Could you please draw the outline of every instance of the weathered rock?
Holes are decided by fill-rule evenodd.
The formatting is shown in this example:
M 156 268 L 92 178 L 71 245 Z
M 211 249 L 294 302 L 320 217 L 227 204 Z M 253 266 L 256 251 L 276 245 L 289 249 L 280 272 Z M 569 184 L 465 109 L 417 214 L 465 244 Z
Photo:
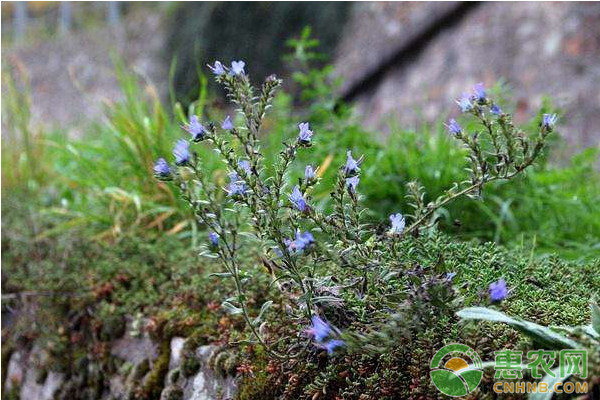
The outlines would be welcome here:
M 454 12 L 461 7 L 461 2 L 454 2 L 404 2 L 400 3 L 386 2 L 370 2 L 356 3 L 352 10 L 351 19 L 347 25 L 342 39 L 336 50 L 334 66 L 336 73 L 344 78 L 340 91 L 344 96 L 372 74 L 377 74 L 386 64 L 393 63 L 397 53 L 410 46 L 421 37 L 424 33 L 447 15 Z
M 6 392 L 17 391 L 20 399 L 52 400 L 63 383 L 65 378 L 64 374 L 57 372 L 49 371 L 45 377 L 42 376 L 43 371 L 38 368 L 40 349 L 35 347 L 31 352 L 17 351 L 13 353 L 8 364 L 7 377 L 5 387 Z
M 180 337 L 174 337 L 171 341 L 171 349 L 169 365 L 169 370 L 177 368 L 181 365 L 182 357 L 182 353 L 185 343 L 185 339 Z
M 473 7 L 435 35 L 424 38 L 415 33 L 415 29 L 429 29 L 426 25 L 434 20 L 435 16 L 416 18 L 429 7 L 439 8 L 439 3 L 419 6 L 402 3 L 389 4 L 383 3 L 366 4 L 356 10 L 353 18 L 368 26 L 356 31 L 349 30 L 340 49 L 349 55 L 340 57 L 336 64 L 340 74 L 354 83 L 361 76 L 366 78 L 373 67 L 370 60 L 380 60 L 380 76 L 365 83 L 353 97 L 367 124 L 375 128 L 384 128 L 385 116 L 392 116 L 399 121 L 402 127 L 415 127 L 423 121 L 430 122 L 459 111 L 453 104 L 453 100 L 480 80 L 490 86 L 501 79 L 507 81 L 517 105 L 516 118 L 519 123 L 532 116 L 540 108 L 544 96 L 548 95 L 561 110 L 562 116 L 558 130 L 567 140 L 571 149 L 588 146 L 597 146 L 600 139 L 600 25 L 600 4 L 574 2 L 552 3 L 496 3 L 492 2 Z M 403 37 L 414 37 L 422 41 L 409 46 L 391 65 L 381 65 L 391 46 L 378 43 L 388 40 L 401 42 Z M 367 45 L 360 39 L 361 31 L 369 31 L 374 42 Z M 350 22 L 350 27 L 356 26 L 359 22 Z M 417 23 L 411 18 L 414 13 Z
M 199 361 L 200 367 L 198 371 L 187 379 L 181 374 L 177 374 L 177 379 L 173 383 L 171 372 L 176 370 L 169 371 L 167 385 L 161 395 L 161 400 L 176 400 L 180 399 L 187 400 L 219 400 L 232 399 L 236 392 L 236 388 L 235 377 L 231 376 L 222 377 L 212 369 L 210 361 L 214 354 L 220 350 L 219 346 L 212 345 L 200 346 L 196 351 L 195 354 Z M 179 345 L 180 341 L 176 341 L 175 347 Z M 172 341 L 172 348 L 175 346 Z M 178 366 L 174 362 L 173 366 Z
M 20 387 L 24 379 L 26 367 L 25 361 L 26 355 L 23 351 L 16 351 L 12 353 L 12 354 L 8 363 L 6 375 L 6 380 L 4 389 L 8 392 L 16 389 Z
M 147 359 L 152 361 L 156 359 L 158 355 L 158 345 L 152 341 L 146 333 L 141 337 L 134 337 L 127 332 L 123 337 L 115 341 L 111 349 L 111 355 L 118 357 L 135 365 L 138 364 Z

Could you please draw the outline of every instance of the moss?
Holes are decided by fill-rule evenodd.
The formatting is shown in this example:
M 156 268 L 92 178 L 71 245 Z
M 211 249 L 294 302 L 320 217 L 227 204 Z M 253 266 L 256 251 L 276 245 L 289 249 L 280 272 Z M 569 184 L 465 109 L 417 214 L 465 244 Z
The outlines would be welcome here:
M 16 348 L 9 342 L 7 343 L 2 343 L 1 356 L 1 367 L 2 371 L 1 380 L 2 387 L 5 387 L 5 383 L 7 376 L 8 369 L 8 365 L 13 354 Z
M 104 341 L 108 341 L 117 339 L 123 336 L 126 329 L 126 325 L 124 317 L 121 315 L 111 315 L 102 320 L 102 324 L 100 332 L 100 340 Z
M 199 370 L 201 366 L 200 362 L 196 356 L 196 355 L 192 353 L 185 356 L 182 361 L 181 368 L 181 373 L 183 377 L 187 378 L 195 374 Z
M 5 400 L 21 400 L 20 397 L 20 388 L 18 387 L 12 387 L 8 392 L 4 393 L 2 398 Z
M 178 386 L 171 385 L 165 389 L 164 393 L 161 397 L 161 400 L 182 400 L 184 394 L 182 389 Z
M 236 353 L 223 347 L 215 351 L 211 357 L 210 361 L 210 365 L 213 370 L 222 377 L 234 374 L 239 363 Z
M 237 395 L 239 400 L 249 400 L 262 399 L 266 400 L 274 398 L 277 392 L 277 387 L 274 383 L 275 374 L 269 373 L 268 370 L 268 365 L 269 361 L 266 354 L 260 349 L 256 349 L 252 356 L 253 366 L 255 371 L 252 376 L 248 375 L 243 375 L 240 380 L 238 386 L 238 393 Z
M 181 369 L 179 368 L 174 368 L 173 370 L 169 371 L 167 378 L 167 383 L 170 385 L 175 385 L 179 379 L 179 378 L 181 375 Z
M 159 351 L 159 355 L 140 389 L 136 393 L 136 399 L 159 399 L 163 389 L 166 376 L 168 372 L 171 351 L 170 348 L 170 339 L 164 339 L 161 343 Z

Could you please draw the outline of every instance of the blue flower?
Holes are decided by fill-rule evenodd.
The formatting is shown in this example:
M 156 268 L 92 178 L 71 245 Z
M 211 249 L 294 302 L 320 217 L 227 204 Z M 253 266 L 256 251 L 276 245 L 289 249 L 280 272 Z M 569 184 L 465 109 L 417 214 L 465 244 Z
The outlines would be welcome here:
M 502 111 L 500 107 L 498 105 L 494 104 L 495 105 L 492 105 L 490 109 L 491 113 L 497 116 L 501 116 L 502 115 Z
M 450 119 L 448 122 L 447 127 L 448 131 L 452 134 L 456 136 L 461 134 L 462 130 L 461 126 L 459 125 L 455 119 Z
M 326 349 L 328 354 L 332 355 L 336 348 L 344 346 L 345 342 L 340 339 L 330 337 L 334 335 L 339 337 L 339 331 L 337 328 L 333 327 L 317 315 L 311 317 L 312 325 L 307 331 L 310 335 L 312 335 L 317 343 L 317 347 L 324 349 Z M 324 340 L 329 338 L 329 340 Z
M 298 125 L 299 129 L 299 133 L 298 138 L 299 142 L 306 145 L 311 143 L 311 141 L 313 133 L 309 128 L 309 123 L 307 122 L 303 122 Z
M 215 75 L 218 76 L 225 74 L 226 71 L 224 67 L 220 61 L 215 61 L 214 66 L 208 65 L 208 66 Z
M 332 330 L 331 326 L 317 315 L 313 315 L 311 319 L 312 323 L 312 327 L 307 330 L 308 333 L 312 335 L 317 342 L 320 343 L 331 334 Z
M 356 191 L 356 189 L 359 183 L 359 177 L 356 175 L 347 179 L 346 182 L 347 188 L 350 193 L 355 193 Z
M 238 167 L 245 171 L 246 174 L 249 175 L 251 174 L 251 165 L 249 161 L 243 159 L 238 161 Z
M 175 157 L 175 161 L 176 165 L 184 165 L 189 162 L 191 155 L 190 156 L 189 146 L 190 146 L 189 142 L 183 139 L 179 139 L 174 147 L 173 154 Z
M 308 231 L 302 233 L 298 230 L 296 234 L 295 240 L 286 239 L 285 243 L 289 251 L 293 253 L 297 253 L 302 251 L 312 245 L 315 241 L 313 235 Z
M 217 247 L 219 243 L 219 239 L 218 235 L 214 232 L 210 232 L 209 235 L 209 239 L 212 246 Z
M 352 154 L 350 150 L 348 150 L 347 153 L 347 159 L 346 163 L 344 167 L 344 171 L 347 176 L 350 176 L 355 174 L 359 172 L 360 170 L 359 166 L 362 161 L 362 157 L 357 160 L 353 159 Z
M 475 85 L 474 90 L 476 100 L 480 102 L 485 102 L 486 98 L 486 92 L 485 87 L 483 83 L 479 83 Z
M 452 272 L 447 272 L 445 275 L 446 279 L 449 281 L 451 281 L 457 274 L 458 273 Z
M 309 231 L 305 231 L 304 233 L 300 233 L 299 230 L 296 234 L 296 239 L 297 247 L 300 251 L 311 245 L 315 242 L 315 240 L 313 236 Z
M 333 339 L 329 341 L 325 343 L 324 343 L 323 347 L 327 350 L 328 355 L 333 355 L 334 351 L 336 348 L 341 347 L 345 345 L 345 341 L 338 339 Z
M 307 165 L 305 168 L 305 175 L 304 177 L 307 182 L 311 182 L 315 180 L 316 178 L 316 173 L 312 166 L 311 165 Z
M 552 130 L 557 121 L 558 118 L 556 114 L 543 114 L 542 125 L 545 129 L 550 130 Z
M 291 194 L 289 198 L 292 203 L 293 204 L 297 207 L 299 211 L 303 212 L 307 211 L 309 207 L 300 190 L 299 186 L 295 185 L 293 189 Z
M 234 75 L 242 75 L 245 73 L 244 69 L 245 65 L 245 62 L 243 61 L 232 61 L 231 66 L 231 73 Z
M 225 130 L 230 130 L 234 129 L 234 125 L 233 124 L 230 116 L 228 114 L 221 125 L 221 128 Z
M 397 214 L 392 214 L 389 218 L 391 222 L 391 228 L 390 232 L 393 234 L 400 234 L 404 231 L 405 225 L 405 220 L 404 216 L 400 213 L 395 213 Z
M 164 158 L 159 158 L 155 163 L 153 169 L 156 176 L 163 178 L 168 178 L 171 174 L 171 168 L 167 162 Z
M 504 279 L 501 279 L 496 282 L 491 283 L 489 286 L 489 291 L 490 299 L 495 302 L 504 300 L 508 296 L 508 291 L 506 283 Z
M 226 190 L 230 196 L 234 197 L 235 196 L 243 196 L 247 190 L 247 186 L 245 182 L 239 178 L 239 177 L 234 171 L 228 175 L 230 180 L 230 182 Z
M 192 136 L 193 141 L 197 142 L 203 140 L 206 135 L 206 130 L 204 126 L 200 123 L 198 118 L 196 115 L 192 115 L 188 124 L 183 124 L 183 129 L 190 133 Z
M 470 94 L 464 93 L 460 99 L 456 100 L 456 102 L 459 106 L 462 112 L 466 112 L 470 111 L 473 107 L 473 104 L 471 103 L 471 99 L 469 95 Z

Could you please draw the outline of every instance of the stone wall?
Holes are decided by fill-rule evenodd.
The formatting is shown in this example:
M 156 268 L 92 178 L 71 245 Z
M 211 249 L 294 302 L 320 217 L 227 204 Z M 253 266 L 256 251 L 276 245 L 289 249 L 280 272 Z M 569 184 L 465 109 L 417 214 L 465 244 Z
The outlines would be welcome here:
M 214 345 L 203 345 L 192 348 L 192 353 L 185 355 L 187 362 L 192 358 L 195 368 L 185 373 L 181 370 L 187 342 L 185 338 L 175 337 L 170 340 L 168 352 L 169 359 L 168 370 L 165 375 L 164 382 L 160 383 L 160 399 L 165 400 L 225 400 L 234 398 L 237 389 L 235 376 L 225 371 L 219 363 L 228 355 L 222 346 Z M 84 375 L 90 375 L 92 368 L 88 367 L 88 371 L 82 371 L 82 376 L 68 377 L 63 373 L 45 370 L 47 355 L 46 351 L 37 346 L 29 350 L 20 349 L 13 352 L 8 360 L 4 391 L 7 395 L 2 398 L 11 398 L 11 394 L 23 399 L 48 400 L 70 398 L 73 391 L 83 398 L 85 394 L 80 391 L 91 390 L 88 380 L 84 379 Z M 130 326 L 124 336 L 112 343 L 110 352 L 120 365 L 117 373 L 109 377 L 103 376 L 98 379 L 106 385 L 96 389 L 102 400 L 130 399 L 136 398 L 136 391 L 147 385 L 152 376 L 154 367 L 159 361 L 158 344 L 151 340 L 147 334 L 138 335 Z
M 551 97 L 561 113 L 560 132 L 567 140 L 571 151 L 578 148 L 597 145 L 600 140 L 600 3 L 564 2 L 560 3 L 450 2 L 365 2 L 354 3 L 349 21 L 343 30 L 334 61 L 337 73 L 346 80 L 339 94 L 356 105 L 367 126 L 385 131 L 388 116 L 395 117 L 403 127 L 413 128 L 423 121 L 430 122 L 457 112 L 452 100 L 480 80 L 489 85 L 504 80 L 516 104 L 517 121 L 526 120 L 538 110 L 545 95 Z M 164 24 L 166 17 L 155 10 L 140 9 L 126 17 L 122 31 L 115 33 L 106 28 L 52 41 L 4 49 L 7 60 L 15 59 L 28 69 L 32 78 L 34 124 L 46 123 L 76 131 L 84 117 L 99 118 L 102 114 L 102 100 L 115 101 L 121 97 L 113 75 L 110 51 L 115 47 L 128 63 L 154 82 L 161 97 L 166 97 L 168 64 Z
M 600 2 L 582 3 L 572 2 L 550 3 L 529 2 L 521 3 L 489 2 L 467 6 L 460 3 L 360 3 L 355 9 L 336 62 L 337 72 L 349 81 L 342 89 L 342 95 L 355 103 L 365 122 L 371 127 L 384 128 L 386 115 L 395 117 L 403 127 L 415 127 L 423 120 L 429 122 L 457 112 L 452 100 L 478 81 L 491 85 L 502 80 L 507 84 L 516 103 L 516 121 L 523 121 L 534 115 L 541 105 L 544 96 L 549 96 L 560 110 L 560 132 L 567 140 L 571 150 L 588 146 L 597 146 L 600 140 Z

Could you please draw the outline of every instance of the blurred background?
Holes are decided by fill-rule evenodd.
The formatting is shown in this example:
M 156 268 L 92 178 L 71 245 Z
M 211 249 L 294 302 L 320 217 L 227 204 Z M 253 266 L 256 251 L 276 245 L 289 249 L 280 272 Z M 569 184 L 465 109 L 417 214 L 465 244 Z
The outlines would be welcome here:
M 517 116 L 524 117 L 540 107 L 544 96 L 551 96 L 562 115 L 563 133 L 571 150 L 597 145 L 600 135 L 600 2 L 532 3 L 515 4 L 446 2 L 362 3 L 326 2 L 186 3 L 2 2 L 2 43 L 3 63 L 16 64 L 27 70 L 31 79 L 33 124 L 53 124 L 77 133 L 81 120 L 100 116 L 102 101 L 118 101 L 120 93 L 113 71 L 113 57 L 118 54 L 129 65 L 153 83 L 159 96 L 167 99 L 170 77 L 178 100 L 189 103 L 199 91 L 198 69 L 205 71 L 204 64 L 210 60 L 245 59 L 251 74 L 257 79 L 272 73 L 286 75 L 286 66 L 282 59 L 286 40 L 299 35 L 306 25 L 312 26 L 312 36 L 320 40 L 319 50 L 343 80 L 338 92 L 339 97 L 354 102 L 366 125 L 385 131 L 385 119 L 391 116 L 405 127 L 414 127 L 421 123 L 434 121 L 446 112 L 449 102 L 474 83 L 482 81 L 489 85 L 504 81 L 517 103 Z M 169 68 L 174 59 L 177 64 L 169 76 Z
M 321 140 L 305 161 L 322 165 L 324 183 L 313 196 L 322 208 L 328 207 L 328 186 L 335 180 L 335 166 L 343 162 L 347 148 L 366 156 L 367 166 L 360 182 L 372 221 L 385 221 L 390 213 L 407 209 L 405 183 L 415 179 L 423 184 L 433 200 L 455 181 L 465 179 L 464 153 L 443 128 L 448 118 L 461 118 L 453 100 L 481 81 L 528 134 L 536 133 L 542 113 L 557 112 L 560 120 L 545 159 L 531 173 L 513 183 L 491 185 L 484 202 L 459 201 L 439 214 L 441 229 L 467 240 L 489 240 L 509 246 L 533 247 L 542 254 L 556 251 L 572 259 L 600 254 L 600 179 L 597 172 L 600 135 L 600 2 L 522 3 L 424 2 L 2 2 L 2 170 L 3 226 L 23 226 L 17 216 L 33 221 L 22 234 L 35 240 L 77 232 L 81 237 L 113 241 L 134 233 L 153 237 L 163 232 L 197 240 L 199 229 L 172 187 L 156 184 L 152 170 L 154 159 L 171 155 L 173 142 L 182 136 L 180 127 L 192 113 L 206 120 L 220 120 L 229 109 L 223 92 L 213 83 L 206 64 L 215 61 L 243 60 L 254 84 L 274 72 L 285 80 L 265 128 L 264 154 L 275 159 L 280 142 L 294 135 L 298 121 L 309 121 Z M 198 150 L 217 180 L 223 178 L 222 164 L 202 145 Z

